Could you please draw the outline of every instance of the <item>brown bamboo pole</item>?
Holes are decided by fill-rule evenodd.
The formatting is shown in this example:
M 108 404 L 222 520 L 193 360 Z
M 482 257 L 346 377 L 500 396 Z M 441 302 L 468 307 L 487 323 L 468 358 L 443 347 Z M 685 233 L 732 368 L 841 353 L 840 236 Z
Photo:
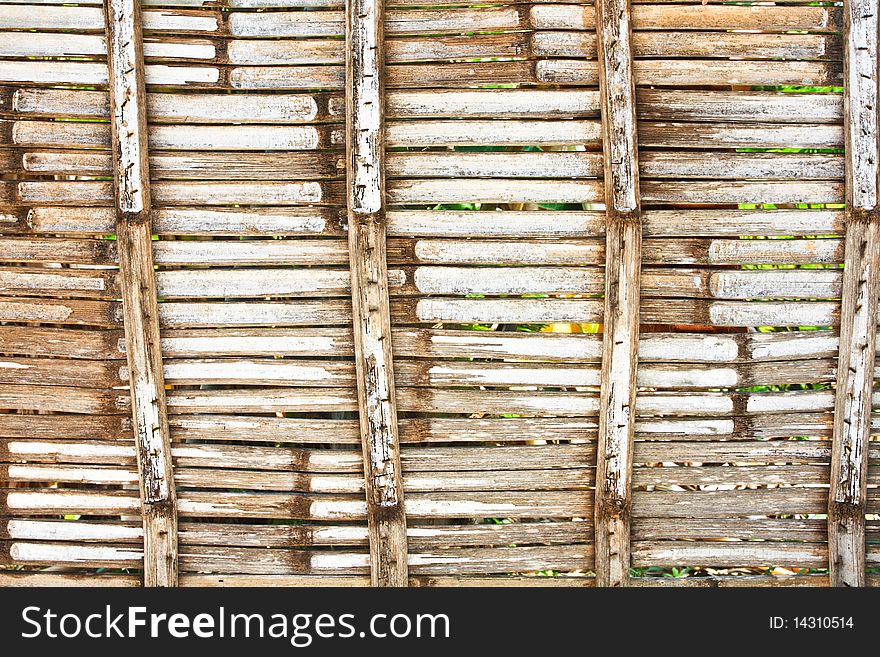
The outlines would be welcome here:
M 150 213 L 150 198 L 140 1 L 135 0 L 106 0 L 105 5 L 110 91 L 117 243 L 121 282 L 124 327 L 139 475 L 144 541 L 144 586 L 176 586 L 178 581 L 177 510 L 170 451 L 170 438 L 166 411 L 155 276 L 153 264 Z
M 878 32 L 878 6 L 876 0 L 846 0 L 844 11 L 845 68 L 844 115 L 846 190 L 846 231 L 838 361 L 828 517 L 830 581 L 833 586 L 865 586 L 865 521 L 868 461 L 875 356 L 876 322 L 880 276 L 880 209 L 878 205 Z
M 641 222 L 632 48 L 630 0 L 599 0 L 596 4 L 599 59 L 606 214 L 606 253 L 603 349 L 598 442 L 595 512 L 596 548 L 595 552 L 597 584 L 601 586 L 620 586 L 628 584 L 630 560 L 631 475 L 634 428 L 639 317 L 641 246 Z
M 346 126 L 348 227 L 353 323 L 361 440 L 363 450 L 370 545 L 371 583 L 375 586 L 406 586 L 408 581 L 406 522 L 403 501 L 392 349 L 386 246 L 383 117 L 383 0 L 349 0 L 346 5 L 346 94 L 347 122 Z

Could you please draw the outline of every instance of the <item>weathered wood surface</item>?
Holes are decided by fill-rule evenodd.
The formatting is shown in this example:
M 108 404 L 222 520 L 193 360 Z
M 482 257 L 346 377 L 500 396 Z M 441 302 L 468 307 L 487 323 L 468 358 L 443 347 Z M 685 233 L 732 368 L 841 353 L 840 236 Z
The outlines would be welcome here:
M 500 573 L 594 569 L 594 507 L 601 410 L 603 334 L 455 330 L 457 323 L 602 323 L 604 275 L 614 211 L 539 209 L 534 204 L 604 201 L 602 123 L 597 7 L 550 1 L 479 8 L 454 0 L 442 9 L 399 10 L 404 0 L 387 0 L 385 51 L 376 60 L 385 78 L 387 210 L 383 209 L 380 273 L 387 275 L 385 343 L 397 358 L 385 377 L 397 389 L 400 488 L 411 520 L 402 537 L 403 584 L 428 585 L 595 585 L 593 577 L 533 578 Z M 172 8 L 147 0 L 144 74 L 149 127 L 152 233 L 157 285 L 164 379 L 170 386 L 168 405 L 177 483 L 182 484 L 181 585 L 370 585 L 370 545 L 357 385 L 351 294 L 346 142 L 345 9 L 341 0 L 174 0 Z M 827 384 L 837 379 L 838 331 L 701 333 L 707 327 L 846 325 L 839 301 L 846 293 L 845 250 L 855 232 L 844 208 L 735 210 L 737 204 L 837 204 L 846 201 L 844 95 L 729 90 L 730 85 L 842 85 L 844 8 L 792 4 L 756 7 L 633 0 L 631 121 L 637 118 L 642 232 L 640 320 L 651 326 L 629 346 L 639 361 L 631 414 L 634 503 L 632 563 L 638 566 L 824 566 L 830 555 L 824 520 L 734 516 L 822 514 L 832 470 L 835 394 L 830 389 L 740 394 L 738 388 L 786 383 Z M 0 480 L 29 487 L 4 490 L 0 542 L 2 560 L 34 566 L 63 565 L 69 572 L 0 575 L 0 583 L 83 585 L 82 568 L 138 568 L 145 534 L 136 516 L 138 473 L 128 383 L 120 263 L 113 192 L 111 139 L 106 46 L 100 2 L 0 1 L 0 175 L 0 230 L 4 234 L 0 271 L 0 407 L 41 414 L 0 413 Z M 828 585 L 829 577 L 712 579 L 683 585 Z M 831 148 L 831 153 L 743 153 L 736 148 Z M 51 521 L 53 513 L 118 516 L 100 521 Z M 483 202 L 483 211 L 418 209 L 457 202 Z M 876 485 L 879 450 L 869 448 L 866 482 Z M 488 517 L 511 518 L 510 525 L 444 524 Z M 136 585 L 139 579 L 120 575 L 93 583 Z M 880 527 L 868 520 L 864 535 L 876 541 Z M 495 147 L 494 151 L 452 151 L 460 146 Z M 250 524 L 294 519 L 307 524 Z M 869 512 L 880 502 L 869 487 Z M 98 89 L 49 88 L 61 83 Z
M 402 587 L 408 583 L 406 519 L 404 504 L 391 338 L 391 321 L 389 305 L 389 277 L 385 253 L 386 249 L 384 157 L 384 43 L 385 15 L 382 0 L 353 0 L 346 5 L 346 84 L 347 122 L 346 126 L 348 237 L 350 260 L 352 312 L 355 362 L 357 373 L 357 394 L 365 479 L 365 489 L 370 541 L 369 567 L 372 585 Z M 284 28 L 284 20 L 277 24 L 273 21 L 273 27 Z
M 596 5 L 604 166 L 604 197 L 606 209 L 606 262 L 604 274 L 604 330 L 599 413 L 595 513 L 596 580 L 599 586 L 623 586 L 629 579 L 630 553 L 631 478 L 638 354 L 641 258 L 641 203 L 636 125 L 635 85 L 633 75 L 632 18 L 629 0 L 599 0 Z
M 140 507 L 144 529 L 143 574 L 145 586 L 176 586 L 178 573 L 176 496 L 172 469 L 159 335 L 158 310 L 151 244 L 149 169 L 147 155 L 140 3 L 133 0 L 108 0 L 105 5 L 107 34 L 114 163 L 114 195 L 116 207 L 116 228 L 122 291 L 122 314 L 130 379 L 131 407 L 139 473 Z
M 845 5 L 844 26 L 846 61 L 845 116 L 847 191 L 845 259 L 841 306 L 839 366 L 837 376 L 834 433 L 828 513 L 830 581 L 834 586 L 865 586 L 865 518 L 871 407 L 870 399 L 874 390 L 878 294 L 880 287 L 880 195 L 880 128 L 878 124 L 878 8 L 875 2 L 850 0 Z

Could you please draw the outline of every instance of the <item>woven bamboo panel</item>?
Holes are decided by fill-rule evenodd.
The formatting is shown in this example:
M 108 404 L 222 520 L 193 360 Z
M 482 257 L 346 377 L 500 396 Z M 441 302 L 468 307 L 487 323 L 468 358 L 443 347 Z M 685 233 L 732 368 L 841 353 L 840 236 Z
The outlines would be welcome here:
M 276 0 L 144 0 L 142 11 L 143 58 L 133 75 L 146 90 L 148 208 L 162 363 L 154 393 L 170 432 L 178 581 L 186 585 L 369 585 L 386 565 L 411 585 L 826 585 L 854 578 L 875 585 L 880 561 L 880 461 L 872 404 L 878 265 L 862 252 L 866 274 L 857 276 L 856 218 L 877 242 L 877 114 L 866 106 L 877 85 L 877 14 L 849 22 L 843 3 L 624 2 L 414 6 L 403 0 Z M 114 128 L 110 92 L 125 73 L 107 66 L 112 41 L 101 2 L 0 0 L 0 541 L 0 584 L 140 585 L 144 582 L 145 468 L 130 367 L 136 330 L 123 319 L 123 303 L 131 303 L 116 190 L 128 174 L 111 146 L 138 138 Z M 619 263 L 639 273 L 623 304 L 636 317 L 633 329 L 615 327 L 638 347 L 631 385 L 634 404 L 612 415 L 607 393 L 614 370 L 608 313 Z M 623 576 L 604 579 L 604 500 L 615 472 L 625 478 Z M 837 480 L 863 490 L 853 520 L 864 555 L 829 546 L 829 502 Z M 637 259 L 626 262 L 610 251 L 616 222 L 608 189 L 629 176 L 636 204 Z M 373 503 L 376 486 L 394 496 L 404 542 L 384 544 Z M 363 227 L 381 227 L 379 252 L 347 234 L 370 200 L 360 174 L 376 176 L 377 201 Z M 871 357 L 838 373 L 841 317 L 854 346 L 867 335 Z M 849 413 L 834 385 L 867 376 L 867 408 Z M 625 46 L 600 42 L 616 25 L 601 19 L 623 6 Z M 631 69 L 635 93 L 629 120 L 614 75 Z M 609 150 L 620 129 L 634 138 L 629 168 Z M 380 353 L 378 370 L 361 310 L 378 313 Z M 873 85 L 851 90 L 844 76 L 873 64 Z M 368 421 L 377 389 L 393 426 Z M 621 416 L 622 452 L 599 437 Z M 864 303 L 873 313 L 869 329 L 858 329 Z M 867 53 L 848 54 L 857 39 L 867 39 Z M 857 206 L 874 189 L 874 209 Z M 366 283 L 352 269 L 363 258 Z M 382 102 L 361 101 L 372 88 Z

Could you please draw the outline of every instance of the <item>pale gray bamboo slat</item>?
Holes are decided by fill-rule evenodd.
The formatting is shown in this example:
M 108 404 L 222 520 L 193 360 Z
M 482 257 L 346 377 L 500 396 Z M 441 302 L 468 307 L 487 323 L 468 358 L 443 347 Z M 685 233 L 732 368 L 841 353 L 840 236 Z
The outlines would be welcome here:
M 600 154 L 583 152 L 529 152 L 517 153 L 495 152 L 469 153 L 454 152 L 400 153 L 389 153 L 387 165 L 388 176 L 395 178 L 518 178 L 552 179 L 597 178 L 602 174 Z M 643 155 L 640 162 L 641 176 L 649 178 L 686 178 L 724 180 L 767 179 L 838 180 L 844 177 L 843 156 L 834 155 L 720 153 L 652 151 Z M 149 159 L 153 178 L 232 179 L 260 180 L 336 178 L 343 172 L 344 164 L 340 155 L 333 153 L 265 153 L 192 151 L 179 153 L 153 153 Z M 37 174 L 96 176 L 108 175 L 113 169 L 110 154 L 101 151 L 41 150 L 5 150 L 7 171 Z
M 635 65 L 636 83 L 641 86 L 703 85 L 717 87 L 736 85 L 833 85 L 840 82 L 841 72 L 838 62 L 812 61 L 734 61 L 703 59 L 638 60 Z M 597 85 L 597 67 L 594 61 L 578 59 L 543 59 L 536 61 L 487 61 L 479 67 L 452 62 L 388 64 L 388 86 L 395 89 L 416 88 L 454 88 L 463 83 L 474 86 L 496 83 L 583 85 Z M 247 90 L 309 90 L 313 89 L 336 90 L 344 86 L 344 67 L 332 64 L 312 65 L 271 64 L 266 66 L 185 65 L 151 64 L 145 67 L 147 85 L 156 86 L 215 89 L 226 87 Z M 27 60 L 21 61 L 0 61 L 0 81 L 5 83 L 42 85 L 83 83 L 102 86 L 107 84 L 107 67 L 101 63 L 61 60 Z M 490 57 L 502 59 L 503 53 L 492 52 Z M 471 53 L 463 52 L 458 58 L 467 58 Z
M 368 546 L 368 532 L 366 527 L 355 526 L 222 524 L 190 522 L 180 528 L 180 544 L 185 545 L 279 548 L 317 546 Z M 483 546 L 496 547 L 537 544 L 554 545 L 589 543 L 591 527 L 589 522 L 552 522 L 520 523 L 500 525 L 475 525 L 413 526 L 408 529 L 410 544 L 413 549 L 428 549 Z M 47 538 L 57 541 L 79 541 L 87 543 L 111 542 L 115 544 L 134 544 L 142 542 L 142 527 L 131 522 L 111 521 L 73 521 L 10 519 L 0 525 L 0 538 L 7 540 L 39 540 Z
M 786 93 L 714 90 L 698 91 L 681 89 L 655 90 L 637 89 L 637 112 L 640 119 L 660 121 L 688 120 L 773 123 L 841 123 L 843 115 L 843 97 L 837 93 Z M 390 91 L 386 94 L 386 113 L 389 118 L 493 117 L 515 118 L 596 117 L 599 112 L 598 91 L 589 89 L 541 90 L 521 89 Z M 204 123 L 300 123 L 342 118 L 345 100 L 337 94 L 240 94 L 219 96 L 214 94 L 147 93 L 148 114 L 151 119 L 169 122 L 196 121 Z M 24 116 L 50 116 L 108 118 L 107 93 L 99 91 L 0 87 L 0 109 Z
M 421 179 L 388 181 L 388 203 L 394 207 L 466 202 L 485 203 L 526 203 L 530 204 L 592 202 L 601 201 L 601 183 L 595 180 L 576 180 L 554 179 L 541 180 L 461 178 L 457 179 Z M 219 206 L 254 205 L 259 203 L 268 206 L 314 205 L 339 205 L 342 197 L 342 185 L 335 180 L 270 181 L 244 181 L 231 175 L 230 182 L 195 180 L 185 182 L 157 181 L 153 186 L 153 202 L 157 209 L 198 205 Z M 836 204 L 843 200 L 843 184 L 835 181 L 742 181 L 736 180 L 678 181 L 644 180 L 642 186 L 644 202 L 654 205 L 667 204 L 694 205 L 729 205 L 756 201 L 762 204 Z M 12 196 L 4 205 L 8 207 L 57 205 L 104 206 L 110 203 L 112 192 L 110 184 L 100 180 L 50 181 L 33 180 L 13 183 L 7 188 Z
M 400 324 L 416 324 L 442 322 L 461 323 L 572 323 L 601 322 L 602 303 L 597 299 L 495 298 L 438 297 L 420 298 L 393 297 L 390 304 L 393 321 Z M 171 301 L 161 304 L 159 310 L 160 323 L 164 328 L 335 326 L 351 324 L 351 303 L 341 298 L 345 293 L 346 285 L 333 283 L 330 289 L 337 298 L 315 299 L 306 298 L 287 301 Z M 641 312 L 645 323 L 678 324 L 686 317 L 689 324 L 738 327 L 771 326 L 839 326 L 839 303 L 835 301 L 761 300 L 655 297 L 642 299 Z M 71 299 L 58 300 L 33 297 L 0 297 L 0 317 L 2 321 L 30 322 L 115 328 L 121 327 L 121 308 L 119 302 Z M 834 297 L 833 287 L 804 287 L 801 291 L 810 293 L 820 289 Z M 227 295 L 228 288 L 216 287 L 216 294 Z M 301 292 L 294 292 L 294 296 L 309 296 Z M 291 294 L 288 287 L 280 294 Z
M 325 495 L 266 492 L 227 492 L 221 497 L 210 491 L 189 491 L 178 496 L 178 514 L 185 518 L 227 518 L 280 519 L 366 522 L 367 506 L 362 495 Z M 407 514 L 414 519 L 505 517 L 513 518 L 565 518 L 589 516 L 593 510 L 587 492 L 556 491 L 528 492 L 501 492 L 411 493 L 406 502 Z M 127 492 L 28 488 L 24 489 L 0 489 L 0 512 L 10 517 L 79 513 L 85 515 L 130 515 L 140 508 L 138 496 Z
M 813 34 L 753 34 L 706 32 L 644 32 L 634 35 L 633 49 L 636 57 L 696 57 L 717 58 L 736 57 L 747 51 L 749 59 L 813 60 L 842 61 L 840 40 L 831 35 Z M 573 58 L 595 59 L 597 51 L 595 35 L 586 32 L 564 31 L 538 31 L 531 33 L 480 34 L 469 37 L 453 36 L 389 39 L 386 44 L 387 61 L 396 63 L 452 60 L 470 58 L 520 58 L 529 54 L 538 58 Z M 183 63 L 200 62 L 231 65 L 267 65 L 344 64 L 344 45 L 340 39 L 237 39 L 228 41 L 224 52 L 218 41 L 201 38 L 169 38 L 158 41 L 153 37 L 143 43 L 146 60 Z M 5 57 L 59 57 L 101 55 L 106 51 L 102 37 L 88 34 L 67 34 L 61 38 L 50 32 L 32 32 L 27 40 L 23 40 L 14 32 L 0 32 L 0 53 Z
M 525 28 L 559 30 L 595 29 L 597 12 L 593 6 L 536 4 L 487 9 L 447 8 L 402 11 L 394 10 L 387 13 L 387 29 L 390 34 L 455 33 L 478 31 L 520 30 Z M 640 30 L 761 30 L 779 32 L 798 30 L 832 32 L 841 25 L 841 10 L 834 7 L 669 6 L 636 5 L 633 12 L 635 29 Z M 297 12 L 232 12 L 224 23 L 218 10 L 187 11 L 174 9 L 160 10 L 146 9 L 144 30 L 167 33 L 200 34 L 225 33 L 235 37 L 273 38 L 288 36 L 341 36 L 344 32 L 344 12 L 336 10 Z M 44 6 L 35 11 L 33 5 L 8 5 L 0 21 L 0 28 L 21 30 L 32 29 L 98 31 L 102 28 L 102 11 L 92 7 Z
M 545 238 L 595 238 L 605 236 L 604 214 L 600 212 L 568 211 L 507 211 L 502 215 L 477 211 L 430 210 L 396 210 L 387 213 L 388 234 L 394 237 L 438 237 L 518 239 Z M 643 212 L 644 233 L 646 237 L 692 237 L 696 235 L 712 237 L 827 235 L 842 235 L 844 230 L 844 211 L 831 209 L 799 210 L 723 210 L 694 208 L 685 210 L 648 210 Z M 243 232 L 254 236 L 343 235 L 343 213 L 337 208 L 252 208 L 180 207 L 176 208 L 154 208 L 152 214 L 154 229 L 159 235 L 236 235 Z M 9 235 L 71 234 L 113 233 L 114 211 L 110 208 L 90 207 L 37 206 L 15 212 L 0 212 L 0 224 Z
M 829 461 L 833 404 L 822 400 L 817 410 L 749 413 L 745 415 L 697 417 L 641 418 L 636 422 L 636 430 L 641 440 L 664 441 L 663 450 L 675 448 L 669 441 L 731 441 L 718 446 L 728 450 L 730 459 L 747 461 L 754 457 L 798 454 L 797 458 Z M 209 410 L 203 415 L 173 415 L 169 421 L 176 437 L 182 440 L 240 441 L 251 444 L 284 442 L 308 445 L 328 443 L 358 445 L 358 433 L 355 421 L 285 417 L 260 417 L 230 414 L 218 415 Z M 508 442 L 528 440 L 538 432 L 548 440 L 569 440 L 590 441 L 596 438 L 597 424 L 594 418 L 456 418 L 411 418 L 400 421 L 401 443 L 438 443 Z M 123 415 L 79 416 L 68 414 L 48 416 L 5 415 L 0 420 L 0 431 L 9 438 L 34 440 L 36 445 L 28 450 L 27 442 L 18 442 L 15 447 L 33 461 L 35 450 L 47 447 L 40 441 L 64 439 L 119 441 L 130 428 L 128 419 Z M 805 435 L 816 437 L 822 441 L 790 442 L 767 441 L 765 439 Z M 664 461 L 665 455 L 661 450 L 641 460 Z M 701 448 L 689 443 L 693 455 L 699 458 Z M 880 430 L 880 420 L 873 420 L 872 431 Z M 746 442 L 753 439 L 761 441 L 750 446 Z M 20 418 L 38 418 L 28 423 Z M 636 451 L 643 450 L 637 442 Z

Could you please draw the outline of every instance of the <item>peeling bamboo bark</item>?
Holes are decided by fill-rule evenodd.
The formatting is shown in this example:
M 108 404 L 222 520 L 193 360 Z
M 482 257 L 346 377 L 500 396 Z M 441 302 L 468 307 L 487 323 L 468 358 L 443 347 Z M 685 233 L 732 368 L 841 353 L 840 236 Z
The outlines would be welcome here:
M 623 586 L 629 583 L 630 550 L 631 479 L 634 430 L 639 317 L 641 246 L 641 222 L 631 30 L 631 8 L 628 0 L 599 0 L 596 5 L 598 39 L 607 225 L 602 383 L 600 400 L 595 511 L 597 585 L 603 586 Z
M 384 202 L 383 77 L 383 4 L 381 0 L 350 0 L 347 4 L 346 38 L 347 170 L 348 229 L 353 323 L 361 439 L 363 449 L 370 549 L 371 584 L 375 586 L 406 586 L 408 582 L 406 520 L 404 511 L 392 355 L 386 244 L 386 222 Z
M 837 376 L 828 520 L 830 581 L 833 586 L 865 586 L 865 522 L 868 463 L 868 444 L 871 428 L 871 399 L 873 391 L 878 291 L 880 279 L 880 209 L 878 202 L 878 11 L 876 0 L 847 0 L 844 11 L 845 66 L 846 228 L 844 272 L 841 309 L 839 365 Z
M 116 228 L 123 303 L 123 314 L 138 465 L 144 538 L 144 586 L 177 586 L 178 572 L 176 499 L 172 470 L 159 332 L 156 286 L 152 256 L 150 200 L 140 3 L 135 0 L 107 0 L 105 6 L 109 69 L 116 214 Z

